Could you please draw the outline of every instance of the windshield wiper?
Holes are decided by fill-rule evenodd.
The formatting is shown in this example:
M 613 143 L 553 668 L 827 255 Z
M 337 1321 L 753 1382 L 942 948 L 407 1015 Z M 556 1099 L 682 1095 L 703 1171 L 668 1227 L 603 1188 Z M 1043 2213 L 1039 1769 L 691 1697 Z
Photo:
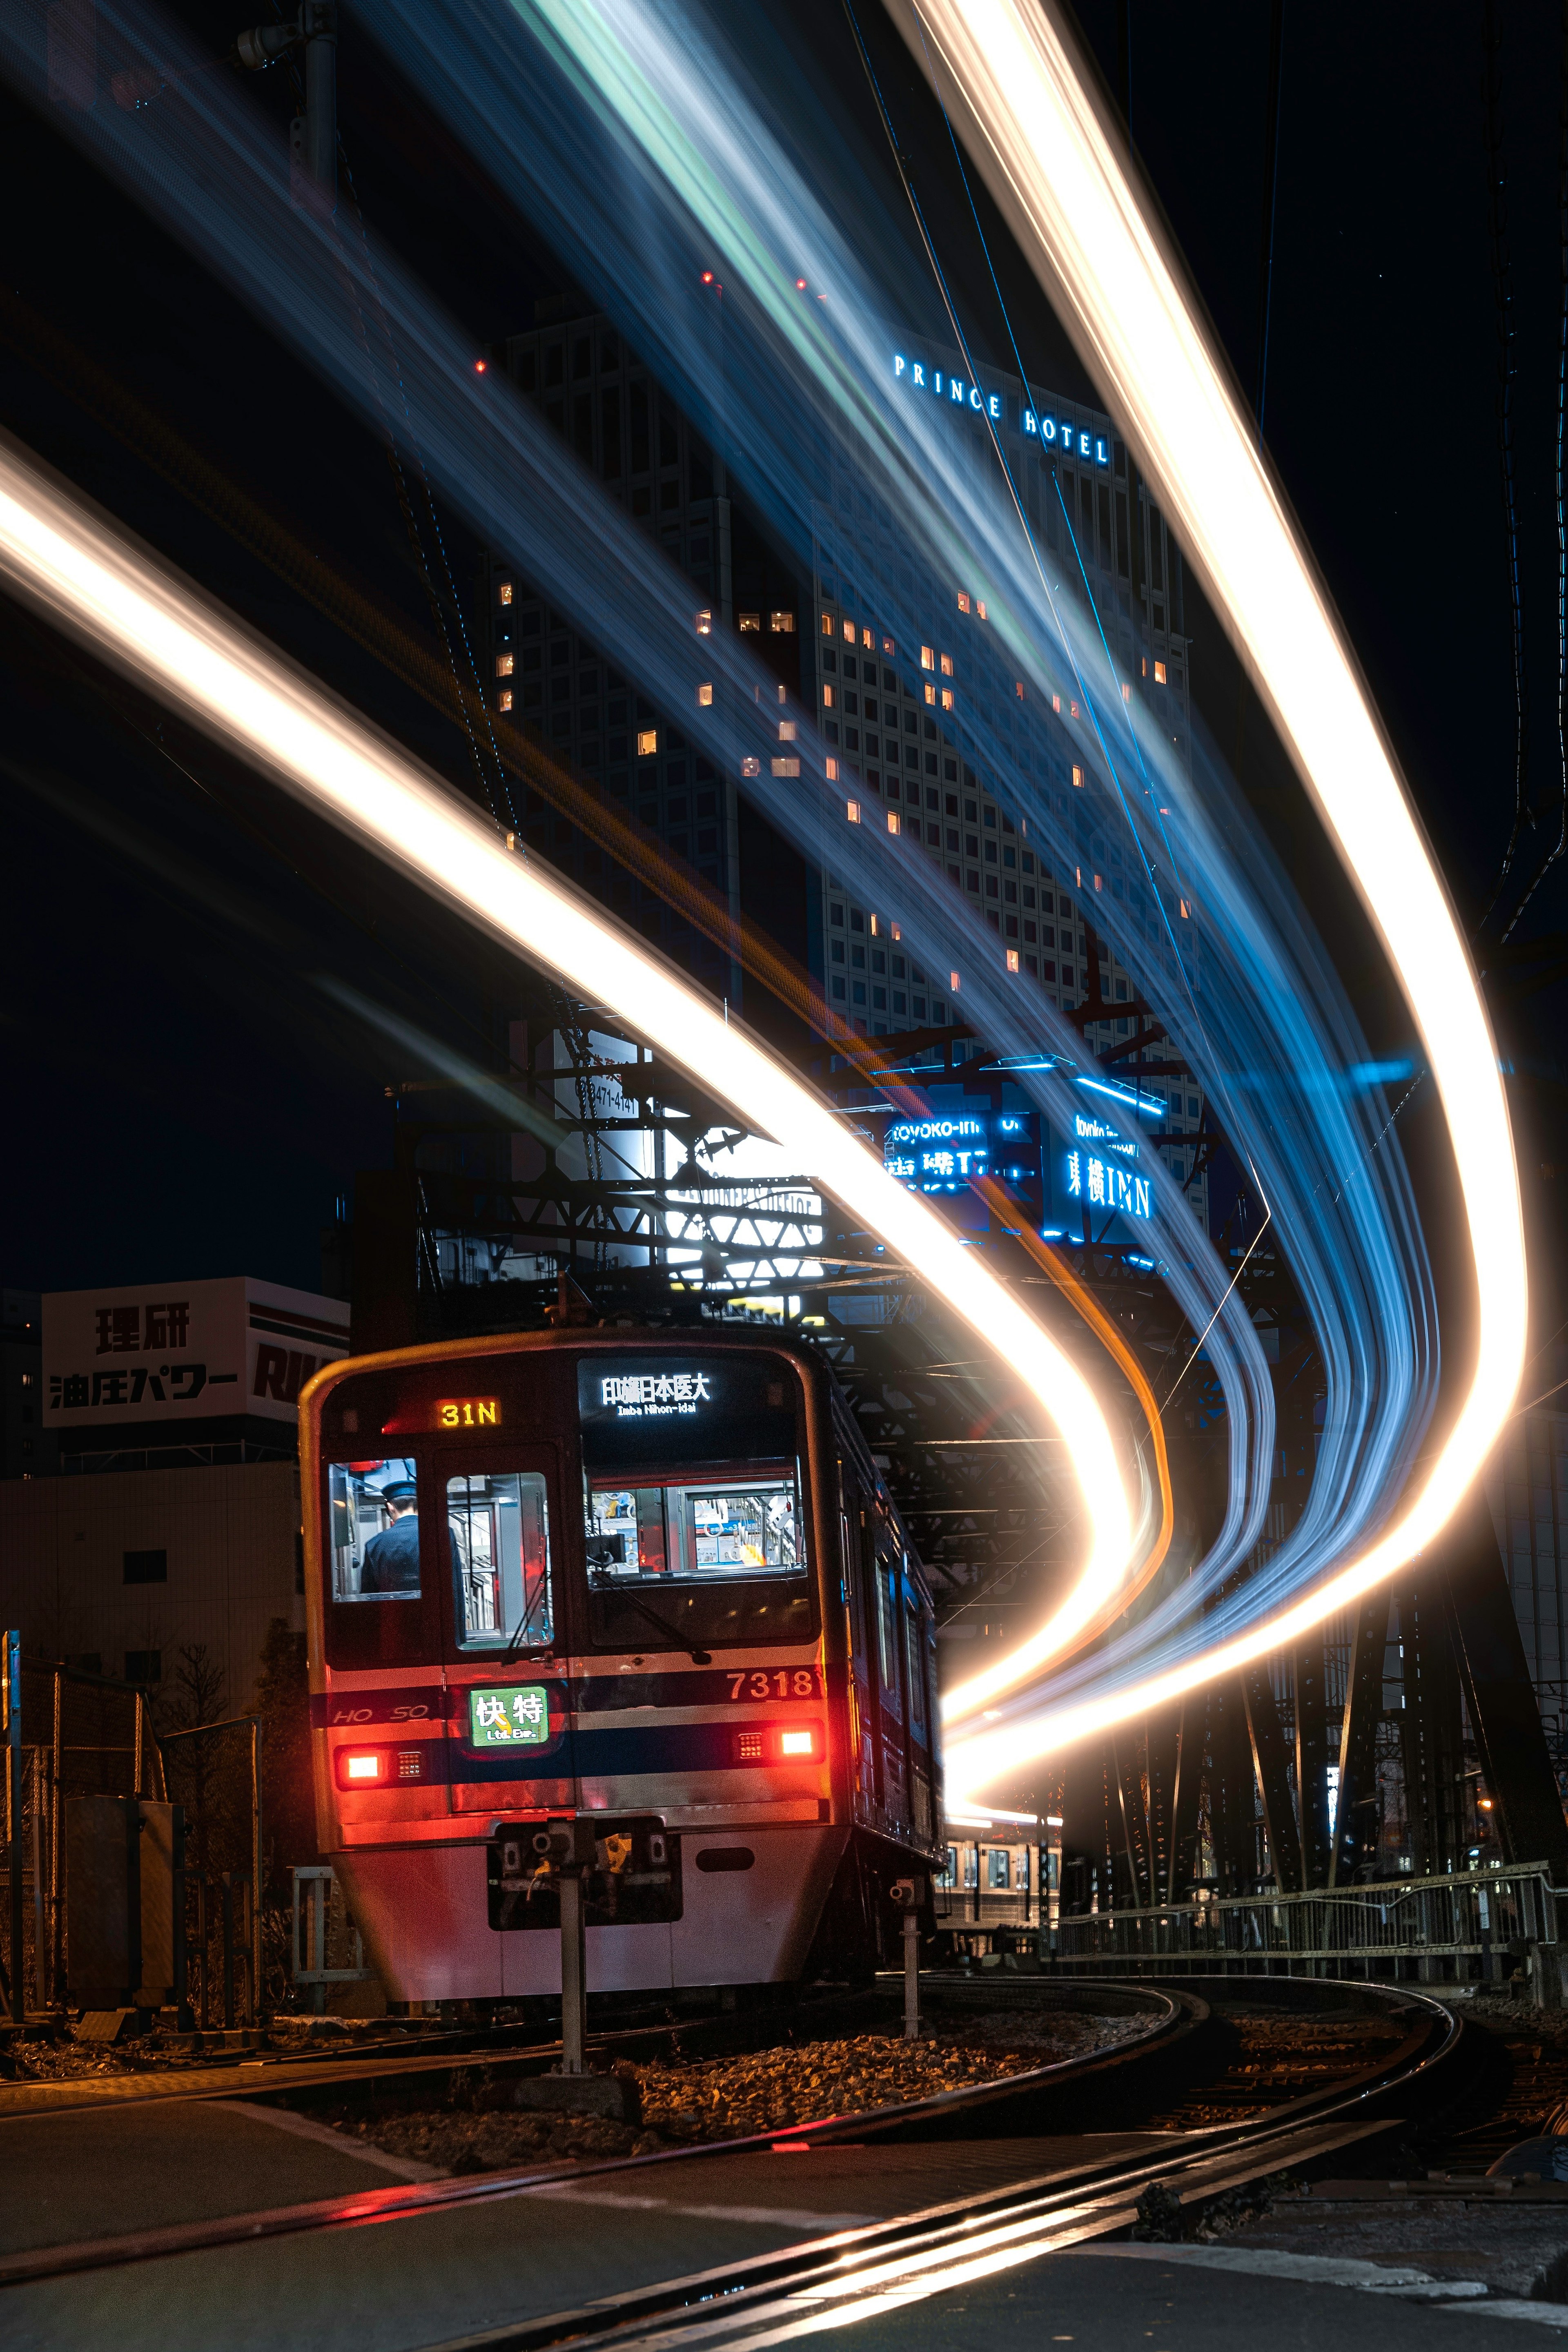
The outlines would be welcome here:
M 506 1665 L 514 1658 L 525 1634 L 529 1629 L 530 1618 L 525 1613 L 500 1656 L 499 1663 Z
M 688 1645 L 678 1629 L 635 1594 L 627 1593 L 622 1596 L 653 1624 L 671 1640 L 676 1647 L 685 1649 L 695 1665 L 711 1664 L 711 1654 L 705 1650 Z

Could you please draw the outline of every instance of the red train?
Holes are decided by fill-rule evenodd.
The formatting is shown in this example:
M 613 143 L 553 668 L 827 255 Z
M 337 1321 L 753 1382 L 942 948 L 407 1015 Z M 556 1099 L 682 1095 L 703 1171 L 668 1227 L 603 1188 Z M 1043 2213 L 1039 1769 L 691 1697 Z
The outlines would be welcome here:
M 589 1986 L 593 1991 L 769 1983 L 862 1971 L 897 1948 L 892 1882 L 941 1867 L 934 1617 L 923 1570 L 831 1371 L 806 1350 L 706 1328 L 687 1333 L 572 1330 L 448 1343 L 330 1365 L 299 1399 L 313 1745 L 319 1834 L 390 1999 L 505 2000 L 560 1990 L 555 1905 L 517 1871 L 541 1821 L 587 1817 L 601 1867 L 589 1914 Z

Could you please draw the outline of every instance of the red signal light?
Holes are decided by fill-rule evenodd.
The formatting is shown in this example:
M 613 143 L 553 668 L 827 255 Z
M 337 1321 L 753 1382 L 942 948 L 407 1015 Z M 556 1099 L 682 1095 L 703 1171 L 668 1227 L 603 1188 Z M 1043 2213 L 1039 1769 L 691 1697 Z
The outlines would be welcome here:
M 484 373 L 487 369 L 487 362 L 481 360 L 475 362 L 476 373 Z
M 807 281 L 802 278 L 798 278 L 795 283 L 797 290 L 806 290 L 807 287 Z
M 705 286 L 711 286 L 714 282 L 714 274 L 711 270 L 702 273 L 701 283 Z
M 781 1732 L 779 1739 L 779 1752 L 782 1757 L 810 1757 L 815 1753 L 814 1730 L 810 1727 L 797 1728 L 786 1728 Z
M 383 1757 L 380 1751 L 348 1752 L 341 1759 L 340 1772 L 343 1784 L 347 1786 L 369 1785 L 379 1782 L 383 1777 Z

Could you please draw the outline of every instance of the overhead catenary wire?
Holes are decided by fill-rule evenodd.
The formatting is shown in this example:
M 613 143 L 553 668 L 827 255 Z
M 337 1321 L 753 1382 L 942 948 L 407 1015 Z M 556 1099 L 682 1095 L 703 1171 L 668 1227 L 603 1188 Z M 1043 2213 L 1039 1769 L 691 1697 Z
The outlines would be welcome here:
M 1499 0 L 1485 0 L 1483 25 L 1483 117 L 1487 180 L 1489 240 L 1496 315 L 1498 377 L 1496 401 L 1499 459 L 1511 611 L 1515 727 L 1512 821 L 1498 874 L 1480 924 L 1490 920 L 1505 891 L 1527 821 L 1526 783 L 1529 761 L 1529 713 L 1513 433 L 1513 389 L 1517 372 L 1515 298 L 1508 223 L 1501 78 L 1502 14 Z

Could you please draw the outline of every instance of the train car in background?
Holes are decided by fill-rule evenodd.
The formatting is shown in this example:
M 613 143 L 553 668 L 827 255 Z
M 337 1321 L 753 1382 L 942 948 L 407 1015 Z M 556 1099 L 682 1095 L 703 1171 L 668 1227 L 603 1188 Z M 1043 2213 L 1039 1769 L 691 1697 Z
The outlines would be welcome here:
M 923 1570 L 831 1372 L 807 1351 L 745 1333 L 697 1327 L 686 1332 L 570 1329 L 435 1345 L 332 1364 L 301 1391 L 300 1426 L 313 1748 L 319 1834 L 388 1995 L 393 2001 L 504 2000 L 559 1992 L 558 1913 L 548 1888 L 529 1879 L 530 1836 L 543 1822 L 591 1817 L 599 1864 L 587 1937 L 591 1991 L 747 1985 L 862 1973 L 898 1948 L 893 1882 L 941 1869 L 934 1616 Z

